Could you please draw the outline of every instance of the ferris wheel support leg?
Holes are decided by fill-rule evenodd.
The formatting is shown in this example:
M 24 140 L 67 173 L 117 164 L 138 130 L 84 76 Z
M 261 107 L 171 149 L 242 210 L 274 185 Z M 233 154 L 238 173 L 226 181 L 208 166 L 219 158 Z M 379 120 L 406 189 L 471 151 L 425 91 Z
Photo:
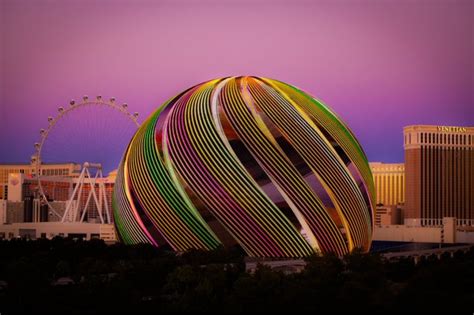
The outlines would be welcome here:
M 82 209 L 80 221 L 82 223 L 84 221 L 85 215 L 87 211 L 90 201 L 92 194 L 90 191 L 84 207 Z
M 99 183 L 99 199 L 101 203 L 101 211 L 106 213 L 105 214 L 104 217 L 106 218 L 105 223 L 110 223 L 110 217 L 108 204 L 106 195 L 106 191 L 104 183 Z
M 96 204 L 96 207 L 99 208 L 99 202 L 97 196 L 95 192 L 95 185 L 97 177 L 101 174 L 101 173 L 100 169 L 96 174 L 94 178 L 90 183 L 92 196 L 94 197 L 94 200 Z M 98 209 L 98 213 L 102 224 L 104 223 L 104 220 L 102 214 L 101 209 Z M 88 170 L 87 171 L 87 172 L 90 178 L 90 174 Z
M 84 184 L 82 180 L 80 184 L 80 186 L 77 197 L 77 201 L 75 205 L 74 215 L 73 220 L 74 222 L 79 219 L 78 217 L 80 214 L 80 206 L 82 198 L 82 193 Z
M 88 209 L 92 192 L 92 190 L 90 190 L 88 194 L 86 202 L 83 208 L 81 208 L 80 217 L 80 218 L 79 222 L 83 222 Z M 90 172 L 89 174 L 88 169 L 85 165 L 84 168 L 85 176 L 90 179 Z M 84 181 L 80 184 L 85 185 Z M 89 180 L 89 184 L 90 186 L 90 182 Z
M 98 191 L 99 197 L 98 195 L 100 205 L 99 206 L 99 210 L 101 214 L 102 212 L 102 217 L 106 217 L 106 221 L 102 220 L 102 224 L 106 223 L 110 224 L 110 217 L 107 199 L 106 194 L 106 190 L 105 185 L 103 182 L 99 182 L 98 185 Z M 100 168 L 98 171 L 98 175 L 99 175 L 101 179 L 103 176 L 102 171 Z M 105 214 L 104 216 L 104 212 L 105 210 Z
M 102 193 L 103 193 L 103 197 L 105 208 L 107 220 L 107 223 L 110 224 L 111 222 L 110 214 L 108 204 L 106 193 L 105 185 L 103 184 L 102 183 L 103 188 Z
M 103 196 L 104 186 L 103 182 L 99 182 L 98 185 L 98 202 L 99 200 L 98 211 L 102 214 L 102 218 L 104 216 L 103 211 L 104 213 L 104 201 Z M 103 171 L 99 170 L 100 174 L 99 175 L 101 179 L 102 177 L 102 172 Z M 102 224 L 105 222 L 101 222 Z
M 61 220 L 62 223 L 64 223 L 66 218 L 67 218 L 68 213 L 71 211 L 71 207 L 77 207 L 73 202 L 75 194 L 76 194 L 78 189 L 79 189 L 80 190 L 79 195 L 82 191 L 82 185 L 80 184 L 75 187 L 71 196 L 69 200 L 68 201 L 67 206 Z M 84 176 L 84 170 L 82 170 L 80 175 L 79 178 L 79 182 L 82 183 L 82 180 Z M 80 189 L 79 188 L 79 186 L 81 186 Z M 79 203 L 79 199 L 78 197 L 78 201 Z
M 73 201 L 72 199 L 69 199 L 66 204 L 66 208 L 61 219 L 61 223 L 62 221 L 64 224 L 65 218 L 66 218 L 68 213 L 69 213 L 71 208 L 74 208 Z
M 100 218 L 102 225 L 104 222 L 104 221 L 101 209 L 99 207 L 99 201 L 95 192 L 95 189 L 90 190 L 92 191 L 92 195 L 96 204 L 96 205 L 98 209 L 99 218 Z
M 99 213 L 103 213 L 103 202 L 101 190 L 101 183 L 99 183 L 98 186 L 98 201 L 99 203 L 97 208 Z

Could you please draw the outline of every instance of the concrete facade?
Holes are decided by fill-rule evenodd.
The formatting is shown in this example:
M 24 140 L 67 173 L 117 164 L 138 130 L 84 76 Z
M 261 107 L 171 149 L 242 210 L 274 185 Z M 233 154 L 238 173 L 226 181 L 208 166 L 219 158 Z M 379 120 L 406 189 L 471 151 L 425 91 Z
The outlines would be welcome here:
M 16 223 L 0 225 L 0 239 L 9 239 L 21 237 L 33 239 L 44 238 L 50 239 L 56 236 L 66 237 L 71 236 L 82 237 L 87 240 L 94 238 L 99 238 L 108 243 L 113 243 L 117 241 L 115 231 L 114 224 L 75 223 L 47 222 L 36 223 L 38 222 L 29 222 L 27 223 Z
M 379 206 L 376 208 L 375 219 L 375 226 L 398 225 L 403 223 L 402 221 L 403 213 L 402 215 L 403 209 L 394 205 L 393 205 L 389 206 Z
M 442 224 L 437 226 L 421 226 L 399 225 L 388 225 L 376 226 L 374 230 L 373 240 L 380 241 L 416 242 L 419 243 L 439 243 L 450 244 L 461 243 L 474 244 L 474 229 L 459 226 L 456 219 L 451 217 L 446 217 L 441 220 Z
M 23 174 L 27 176 L 34 176 L 36 171 L 36 167 L 34 163 L 16 163 L 14 164 L 0 164 L 0 199 L 7 199 L 8 194 L 9 174 Z M 80 165 L 76 163 L 65 163 L 49 164 L 45 163 L 41 165 L 42 176 L 61 176 L 74 177 L 78 175 L 81 169 Z

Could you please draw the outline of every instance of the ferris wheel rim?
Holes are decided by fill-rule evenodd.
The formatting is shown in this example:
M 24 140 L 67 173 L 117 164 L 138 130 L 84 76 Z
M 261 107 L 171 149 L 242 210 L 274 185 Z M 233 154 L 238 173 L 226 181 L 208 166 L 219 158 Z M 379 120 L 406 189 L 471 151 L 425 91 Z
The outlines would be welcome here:
M 41 141 L 34 144 L 35 152 L 32 158 L 35 166 L 35 173 L 40 201 L 48 205 L 49 210 L 55 215 L 61 218 L 61 216 L 51 204 L 45 194 L 44 189 L 41 183 L 41 167 L 43 163 L 41 161 L 41 152 L 50 132 L 53 130 L 59 120 L 67 114 L 80 108 L 97 105 L 102 106 L 106 106 L 118 111 L 123 114 L 134 123 L 138 130 L 140 124 L 138 121 L 138 112 L 132 113 L 128 111 L 128 104 L 126 103 L 118 104 L 113 96 L 107 100 L 103 99 L 101 95 L 96 96 L 94 99 L 90 99 L 86 94 L 78 104 L 75 100 L 71 100 L 66 108 L 62 106 L 58 106 L 58 115 L 54 117 L 48 115 L 48 127 L 45 129 L 40 129 Z

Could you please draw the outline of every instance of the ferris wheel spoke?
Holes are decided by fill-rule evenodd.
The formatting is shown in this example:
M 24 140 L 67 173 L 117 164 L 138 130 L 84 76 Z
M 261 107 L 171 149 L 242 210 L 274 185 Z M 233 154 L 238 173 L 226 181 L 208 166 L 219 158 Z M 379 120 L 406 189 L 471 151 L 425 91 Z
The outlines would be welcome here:
M 40 130 L 40 140 L 34 144 L 35 152 L 30 160 L 35 167 L 35 174 L 37 181 L 37 191 L 42 204 L 47 205 L 51 214 L 63 223 L 69 220 L 82 222 L 88 212 L 102 223 L 110 223 L 110 208 L 107 198 L 105 185 L 102 179 L 104 169 L 116 168 L 120 160 L 122 153 L 133 134 L 139 126 L 137 113 L 129 113 L 128 105 L 118 103 L 114 98 L 106 99 L 99 95 L 93 99 L 84 95 L 80 101 L 71 100 L 67 106 L 59 106 L 56 115 L 48 117 L 46 126 Z M 81 173 L 73 173 L 78 171 L 75 166 L 64 171 L 48 168 L 49 163 L 76 163 L 80 162 Z M 70 191 L 65 201 L 60 189 L 65 189 L 63 183 L 69 183 Z M 94 169 L 96 173 L 93 178 L 89 169 Z M 59 206 L 59 202 L 65 203 L 62 211 Z M 83 186 L 85 182 L 89 183 L 88 187 Z M 88 191 L 88 196 L 83 196 Z

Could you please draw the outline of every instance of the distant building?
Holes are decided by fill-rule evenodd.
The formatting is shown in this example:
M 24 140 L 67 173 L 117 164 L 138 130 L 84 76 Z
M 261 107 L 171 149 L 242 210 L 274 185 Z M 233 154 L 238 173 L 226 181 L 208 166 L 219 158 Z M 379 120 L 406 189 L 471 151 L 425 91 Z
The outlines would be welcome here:
M 23 174 L 31 176 L 35 175 L 36 168 L 34 163 L 16 163 L 12 164 L 0 164 L 0 199 L 6 200 L 8 197 L 8 180 L 9 174 Z M 41 166 L 42 176 L 62 176 L 73 177 L 78 175 L 81 169 L 80 164 L 69 162 L 71 163 L 61 163 L 53 164 L 43 163 Z
M 456 218 L 456 226 L 474 226 L 474 127 L 455 127 L 423 125 L 413 125 L 404 128 L 405 167 L 406 181 L 405 224 L 413 226 L 441 226 L 445 217 Z
M 369 163 L 373 176 L 376 192 L 376 204 L 381 205 L 388 206 L 402 204 L 405 202 L 405 168 L 403 163 L 390 163 L 372 162 Z
M 61 176 L 48 176 L 41 180 L 41 184 L 45 193 L 48 198 L 49 202 L 55 204 L 54 208 L 58 213 L 63 214 L 66 207 L 66 203 L 69 199 L 78 182 L 77 178 Z M 30 175 L 10 173 L 9 178 L 7 200 L 9 209 L 15 208 L 15 204 L 26 202 L 28 198 L 38 199 L 38 183 L 37 179 Z M 86 221 L 95 222 L 98 220 L 98 212 L 95 203 L 88 198 L 91 188 L 90 184 L 85 184 L 80 191 L 79 209 L 87 208 L 88 215 Z M 109 212 L 112 211 L 112 198 L 114 186 L 114 179 L 107 178 L 101 178 L 96 180 L 95 191 L 97 197 L 99 194 L 98 182 L 104 183 Z M 18 214 L 10 212 L 8 217 L 15 218 L 19 218 Z M 24 222 L 23 219 L 13 219 L 8 222 Z M 55 221 L 59 218 L 52 217 L 48 221 Z M 38 206 L 33 203 L 33 209 Z M 113 217 L 112 212 L 109 216 Z
M 403 209 L 399 206 L 392 205 L 388 206 L 377 206 L 376 209 L 375 218 L 374 222 L 376 227 L 384 226 L 389 225 L 398 225 L 402 224 Z
M 114 224 L 87 223 L 67 222 L 68 223 L 54 222 L 43 222 L 39 223 L 33 222 L 24 222 L 20 223 L 8 224 L 0 225 L 0 239 L 5 239 L 22 238 L 33 239 L 46 238 L 50 239 L 56 236 L 78 238 L 86 240 L 95 239 L 101 239 L 108 243 L 112 243 L 116 242 L 116 238 Z
M 474 127 L 458 127 L 414 125 L 404 127 L 405 164 L 370 163 L 374 179 L 377 195 L 377 207 L 375 215 L 375 221 L 374 240 L 412 242 L 449 243 L 474 243 Z M 402 198 L 398 199 L 393 194 L 400 191 L 399 181 L 394 180 L 394 176 L 405 176 Z
M 73 163 L 60 164 L 42 165 L 42 172 L 41 185 L 50 205 L 54 208 L 55 216 L 46 203 L 42 202 L 39 196 L 38 180 L 35 175 L 35 166 L 27 164 L 0 165 L 3 193 L 0 203 L 0 239 L 4 238 L 9 239 L 19 237 L 35 239 L 40 238 L 51 238 L 55 236 L 69 236 L 86 239 L 97 238 L 104 239 L 107 243 L 116 241 L 115 231 L 113 223 L 107 224 L 101 222 L 97 208 L 96 203 L 92 201 L 89 193 L 92 188 L 89 180 L 85 181 L 83 185 L 78 187 L 78 193 L 72 203 L 78 205 L 78 209 L 87 209 L 83 223 L 77 221 L 78 213 L 70 210 L 63 224 L 60 219 L 64 214 L 73 191 L 80 182 L 78 176 L 81 170 L 81 165 Z M 113 218 L 112 212 L 112 197 L 115 180 L 115 172 L 111 172 L 109 177 L 95 179 L 95 195 L 99 197 L 99 182 L 105 189 L 105 199 L 108 206 L 110 218 Z

